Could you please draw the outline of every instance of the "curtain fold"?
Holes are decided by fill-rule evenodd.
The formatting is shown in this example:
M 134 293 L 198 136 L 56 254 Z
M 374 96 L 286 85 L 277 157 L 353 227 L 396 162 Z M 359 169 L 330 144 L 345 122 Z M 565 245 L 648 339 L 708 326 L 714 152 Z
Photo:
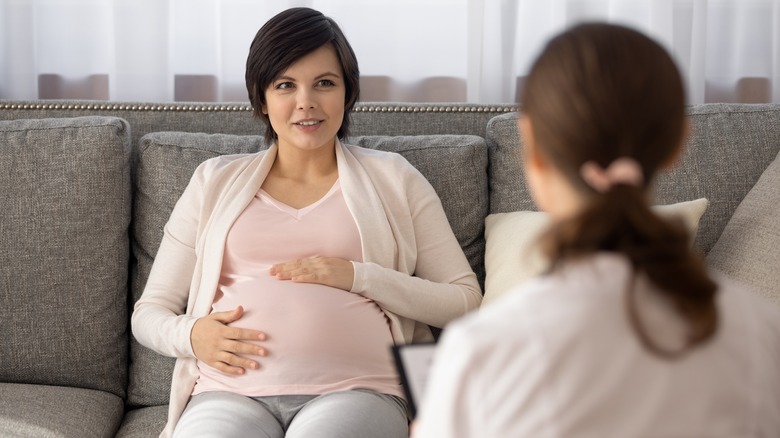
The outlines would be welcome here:
M 575 23 L 596 20 L 624 24 L 644 31 L 669 49 L 684 74 L 690 103 L 719 102 L 780 102 L 780 0 L 293 0 L 259 1 L 255 0 L 0 0 L 0 99 L 46 99 L 69 98 L 132 101 L 206 101 L 247 102 L 243 71 L 249 44 L 262 23 L 289 6 L 315 7 L 341 24 L 360 61 L 362 101 L 422 101 L 492 103 L 515 103 L 533 59 L 549 37 Z

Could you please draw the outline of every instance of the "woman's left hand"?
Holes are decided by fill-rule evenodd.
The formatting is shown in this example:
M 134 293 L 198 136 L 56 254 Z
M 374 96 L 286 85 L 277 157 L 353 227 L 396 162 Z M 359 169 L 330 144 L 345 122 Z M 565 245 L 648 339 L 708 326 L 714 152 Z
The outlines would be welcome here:
M 283 280 L 291 280 L 294 282 L 321 284 L 349 291 L 352 287 L 354 279 L 354 269 L 351 262 L 340 258 L 316 257 L 312 258 L 306 258 L 289 261 L 272 265 L 269 271 L 270 275 L 274 276 L 278 279 Z

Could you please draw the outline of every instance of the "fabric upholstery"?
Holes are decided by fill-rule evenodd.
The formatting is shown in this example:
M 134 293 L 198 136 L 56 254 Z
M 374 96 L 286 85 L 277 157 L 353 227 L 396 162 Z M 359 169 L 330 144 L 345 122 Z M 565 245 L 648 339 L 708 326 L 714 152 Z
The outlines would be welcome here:
M 102 117 L 83 118 L 1 121 L 0 126 L 0 206 L 0 306 L 0 381 L 70 386 L 103 390 L 124 398 L 127 373 L 127 271 L 129 256 L 128 228 L 130 220 L 130 128 L 122 119 Z
M 708 255 L 707 260 L 709 266 L 751 286 L 780 304 L 780 229 L 778 225 L 780 221 L 780 154 L 778 154 L 737 208 L 720 237 Z
M 525 177 L 520 154 L 521 142 L 518 130 L 516 113 L 509 113 L 495 117 L 488 122 L 486 141 L 488 145 L 489 160 L 490 164 L 489 175 L 490 213 L 503 213 L 517 211 L 532 211 L 537 209 L 525 184 Z
M 236 135 L 264 135 L 264 125 L 252 115 L 251 107 L 245 102 L 221 103 L 186 103 L 164 104 L 144 102 L 102 102 L 69 100 L 65 101 L 14 101 L 12 108 L 0 108 L 0 120 L 63 117 L 76 117 L 84 114 L 114 116 L 127 120 L 132 127 L 132 144 L 137 146 L 141 137 L 149 133 L 161 131 L 220 133 Z M 494 105 L 460 103 L 456 105 L 449 104 L 411 103 L 396 104 L 392 103 L 370 103 L 358 102 L 351 114 L 350 134 L 357 136 L 372 135 L 438 135 L 442 134 L 475 135 L 484 137 L 487 121 L 492 117 L 512 110 L 514 106 L 510 104 Z
M 124 403 L 121 398 L 108 392 L 90 389 L 32 384 L 0 383 L 0 436 L 5 437 L 67 438 L 101 438 L 114 435 L 118 429 L 124 415 Z
M 167 420 L 168 405 L 156 406 L 135 409 L 127 412 L 117 433 L 115 438 L 142 438 L 157 437 L 164 427 Z
M 696 246 L 704 255 L 712 248 L 739 203 L 780 149 L 780 126 L 777 107 L 721 104 L 693 106 L 688 111 L 691 122 L 691 131 L 682 154 L 674 167 L 658 176 L 655 202 L 659 204 L 671 204 L 691 199 L 708 198 L 710 205 L 702 220 L 701 232 L 697 235 Z M 519 155 L 520 142 L 516 122 L 517 114 L 511 113 L 494 117 L 488 124 L 487 136 L 490 158 L 490 213 L 532 210 L 536 209 L 526 187 Z M 745 159 L 745 154 L 750 154 L 750 159 Z
M 442 201 L 443 207 L 455 234 L 481 284 L 484 279 L 484 217 L 488 214 L 489 204 L 487 189 L 487 147 L 483 138 L 466 135 L 443 135 L 441 136 L 369 136 L 353 138 L 349 143 L 368 148 L 396 152 L 402 155 L 420 171 L 432 185 Z
M 176 201 L 186 186 L 192 173 L 200 162 L 220 154 L 255 152 L 264 147 L 259 136 L 210 135 L 175 132 L 161 132 L 146 135 L 141 140 L 137 169 L 133 235 L 133 250 L 136 261 L 132 275 L 132 292 L 133 302 L 141 296 L 162 236 L 162 231 Z M 475 136 L 444 136 L 354 137 L 345 142 L 368 148 L 397 152 L 402 155 L 428 178 L 441 198 L 443 206 L 455 233 L 478 277 L 484 279 L 484 253 L 483 220 L 488 211 L 487 186 L 487 149 L 483 138 Z M 132 340 L 131 345 L 131 374 L 128 403 L 132 406 L 153 406 L 167 403 L 174 359 L 160 356 Z M 447 162 L 442 162 L 442 150 L 447 150 Z
M 697 237 L 696 245 L 705 255 L 710 251 L 741 201 L 756 182 L 763 171 L 780 151 L 780 124 L 778 120 L 778 111 L 766 106 L 736 106 L 727 104 L 698 106 L 690 109 L 691 131 L 682 156 L 677 165 L 668 172 L 660 175 L 658 183 L 658 202 L 665 204 L 703 197 L 711 202 L 702 220 L 700 231 Z

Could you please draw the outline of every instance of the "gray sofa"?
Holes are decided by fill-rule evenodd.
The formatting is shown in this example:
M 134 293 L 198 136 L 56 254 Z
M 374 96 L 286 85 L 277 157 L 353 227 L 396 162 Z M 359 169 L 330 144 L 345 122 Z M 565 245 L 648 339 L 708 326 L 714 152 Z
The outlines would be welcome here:
M 68 437 L 157 436 L 165 421 L 173 359 L 160 356 L 139 345 L 131 335 L 128 323 L 133 302 L 140 297 L 169 213 L 197 164 L 220 154 L 253 152 L 261 148 L 261 126 L 244 104 L 171 104 L 68 101 L 0 102 L 0 387 L 0 436 Z M 680 165 L 658 179 L 657 202 L 661 205 L 707 197 L 709 205 L 700 222 L 694 245 L 707 257 L 708 264 L 753 285 L 758 291 L 780 302 L 780 164 L 780 105 L 708 104 L 689 108 L 694 128 Z M 494 213 L 534 210 L 517 158 L 519 144 L 512 105 L 426 104 L 360 104 L 354 111 L 351 143 L 399 152 L 420 169 L 438 192 L 459 241 L 484 286 L 485 276 L 485 218 Z

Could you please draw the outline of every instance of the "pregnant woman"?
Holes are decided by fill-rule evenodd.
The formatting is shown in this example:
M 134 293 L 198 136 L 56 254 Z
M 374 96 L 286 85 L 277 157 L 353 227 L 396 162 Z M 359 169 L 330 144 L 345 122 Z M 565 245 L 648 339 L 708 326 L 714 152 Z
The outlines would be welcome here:
M 423 176 L 400 155 L 342 144 L 349 127 L 349 114 L 359 96 L 359 72 L 354 53 L 335 21 L 309 8 L 293 8 L 276 15 L 260 29 L 250 47 L 245 80 L 254 113 L 265 125 L 268 150 L 253 154 L 222 156 L 201 163 L 173 210 L 142 297 L 137 301 L 132 318 L 133 332 L 139 342 L 161 354 L 177 357 L 172 383 L 168 422 L 161 436 L 376 437 L 404 437 L 409 434 L 406 407 L 389 352 L 389 345 L 432 340 L 430 326 L 439 327 L 479 306 L 481 295 L 478 283 L 453 233 L 436 193 Z

